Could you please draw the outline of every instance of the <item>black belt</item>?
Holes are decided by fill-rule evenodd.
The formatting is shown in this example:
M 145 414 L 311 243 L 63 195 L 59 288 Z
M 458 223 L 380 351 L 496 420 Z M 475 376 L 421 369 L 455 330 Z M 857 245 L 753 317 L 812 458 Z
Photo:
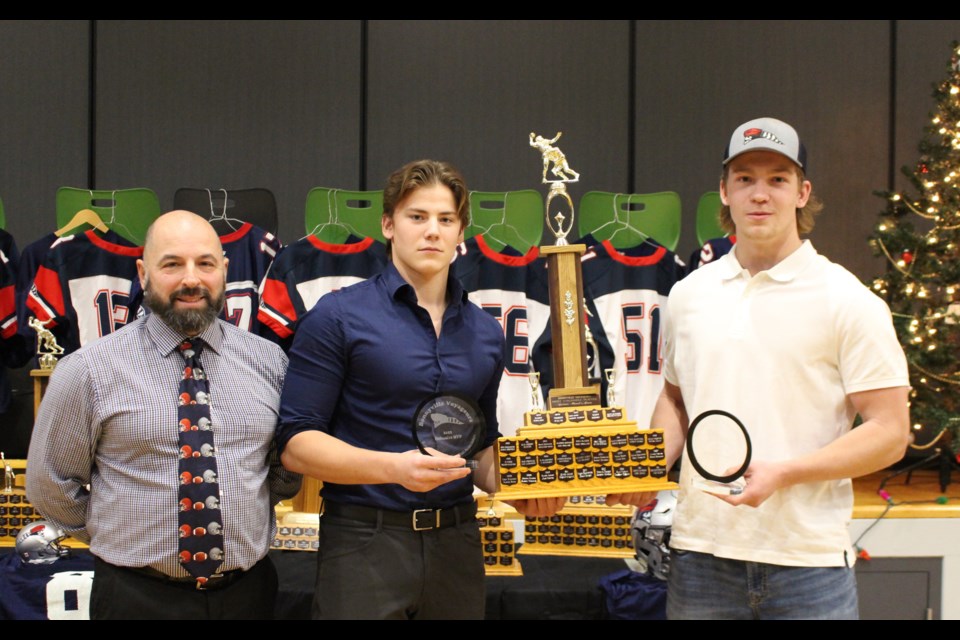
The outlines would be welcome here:
M 235 570 L 214 574 L 201 586 L 196 578 L 191 576 L 183 577 L 170 576 L 151 567 L 120 567 L 138 574 L 171 584 L 197 590 L 215 590 L 222 589 L 237 581 L 247 573 L 243 570 Z
M 323 501 L 323 515 L 363 522 L 369 524 L 404 528 L 414 531 L 426 531 L 448 527 L 476 520 L 477 504 L 473 502 L 442 509 L 421 509 L 410 511 L 395 511 L 362 506 Z

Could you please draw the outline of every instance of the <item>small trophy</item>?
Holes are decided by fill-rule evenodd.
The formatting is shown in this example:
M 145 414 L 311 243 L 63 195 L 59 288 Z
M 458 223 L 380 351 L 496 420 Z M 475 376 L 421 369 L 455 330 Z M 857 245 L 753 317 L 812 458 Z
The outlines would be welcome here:
M 46 323 L 41 321 L 35 317 L 31 317 L 28 321 L 29 326 L 34 329 L 37 334 L 37 349 L 38 361 L 42 370 L 52 370 L 56 366 L 57 360 L 57 356 L 63 355 L 64 349 L 57 344 L 56 339 L 53 333 L 45 327 Z
M 0 452 L 0 459 L 4 467 L 4 482 L 3 493 L 8 494 L 13 493 L 15 484 L 15 474 L 10 464 L 6 462 L 3 452 Z
M 530 146 L 539 150 L 542 154 L 543 164 L 542 183 L 551 185 L 545 204 L 545 213 L 547 225 L 556 238 L 555 246 L 564 246 L 568 245 L 566 237 L 573 228 L 574 216 L 574 208 L 573 203 L 566 189 L 566 183 L 578 182 L 580 174 L 570 168 L 564 153 L 554 145 L 563 134 L 559 131 L 554 138 L 550 140 L 531 132 L 529 142 Z M 551 201 L 556 197 L 560 197 L 566 201 L 569 208 L 569 220 L 559 210 L 551 221 L 550 212 Z M 547 180 L 548 170 L 555 176 L 554 180 Z
M 544 406 L 542 390 L 540 384 L 540 372 L 534 371 L 531 365 L 531 368 L 528 374 L 528 379 L 531 389 L 531 411 L 544 411 Z
M 608 368 L 604 370 L 605 377 L 607 384 L 607 390 L 606 397 L 607 407 L 613 407 L 618 406 L 615 387 L 616 375 L 616 368 Z

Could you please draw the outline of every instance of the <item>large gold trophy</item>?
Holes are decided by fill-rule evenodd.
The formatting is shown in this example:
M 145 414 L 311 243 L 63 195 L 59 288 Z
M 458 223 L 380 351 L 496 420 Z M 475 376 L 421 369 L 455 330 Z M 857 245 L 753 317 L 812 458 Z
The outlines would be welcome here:
M 556 240 L 555 245 L 541 247 L 540 252 L 547 257 L 553 346 L 554 387 L 549 391 L 546 409 L 528 411 L 515 436 L 499 438 L 497 442 L 498 498 L 504 500 L 542 497 L 587 496 L 672 489 L 678 486 L 667 478 L 663 429 L 642 428 L 627 418 L 621 406 L 601 406 L 600 384 L 591 382 L 587 369 L 586 331 L 580 258 L 587 248 L 581 244 L 569 244 L 566 238 L 573 227 L 574 207 L 565 185 L 579 180 L 580 175 L 571 169 L 564 154 L 555 145 L 563 132 L 549 140 L 531 132 L 530 145 L 541 152 L 543 159 L 543 183 L 550 186 L 545 206 L 547 223 Z

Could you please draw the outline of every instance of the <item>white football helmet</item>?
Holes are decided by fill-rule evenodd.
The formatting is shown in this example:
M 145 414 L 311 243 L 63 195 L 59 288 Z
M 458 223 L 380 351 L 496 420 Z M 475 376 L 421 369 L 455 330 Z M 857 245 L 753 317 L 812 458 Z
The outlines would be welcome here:
M 66 538 L 66 534 L 60 528 L 45 520 L 37 520 L 23 527 L 17 535 L 15 544 L 16 552 L 22 562 L 32 564 L 50 564 L 61 558 L 69 555 L 70 549 L 60 546 L 60 541 Z
M 637 511 L 631 527 L 636 558 L 641 565 L 646 567 L 647 573 L 661 580 L 666 580 L 670 569 L 670 554 L 669 543 L 677 500 L 676 491 L 660 491 L 652 508 Z

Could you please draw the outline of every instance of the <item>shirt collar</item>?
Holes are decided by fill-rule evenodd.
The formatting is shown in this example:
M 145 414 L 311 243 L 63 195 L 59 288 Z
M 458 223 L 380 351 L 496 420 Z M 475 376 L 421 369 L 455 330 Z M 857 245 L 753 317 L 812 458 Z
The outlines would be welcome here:
M 773 267 L 761 273 L 766 273 L 770 279 L 780 282 L 788 282 L 792 280 L 819 255 L 809 240 L 804 240 L 797 249 Z M 732 250 L 722 257 L 719 262 L 723 271 L 721 277 L 725 280 L 729 280 L 739 276 L 745 270 L 736 256 L 736 245 Z
M 401 275 L 392 261 L 389 261 L 383 273 L 384 282 L 388 293 L 393 299 L 404 298 L 416 302 L 416 295 L 412 286 Z M 451 269 L 448 273 L 446 291 L 449 305 L 458 307 L 467 301 L 468 295 L 462 286 L 458 278 L 454 276 Z
M 165 357 L 172 353 L 186 337 L 172 329 L 155 314 L 152 313 L 146 316 L 145 325 L 148 333 L 160 353 Z M 221 350 L 223 341 L 223 328 L 216 318 L 199 336 L 211 350 L 219 354 Z

